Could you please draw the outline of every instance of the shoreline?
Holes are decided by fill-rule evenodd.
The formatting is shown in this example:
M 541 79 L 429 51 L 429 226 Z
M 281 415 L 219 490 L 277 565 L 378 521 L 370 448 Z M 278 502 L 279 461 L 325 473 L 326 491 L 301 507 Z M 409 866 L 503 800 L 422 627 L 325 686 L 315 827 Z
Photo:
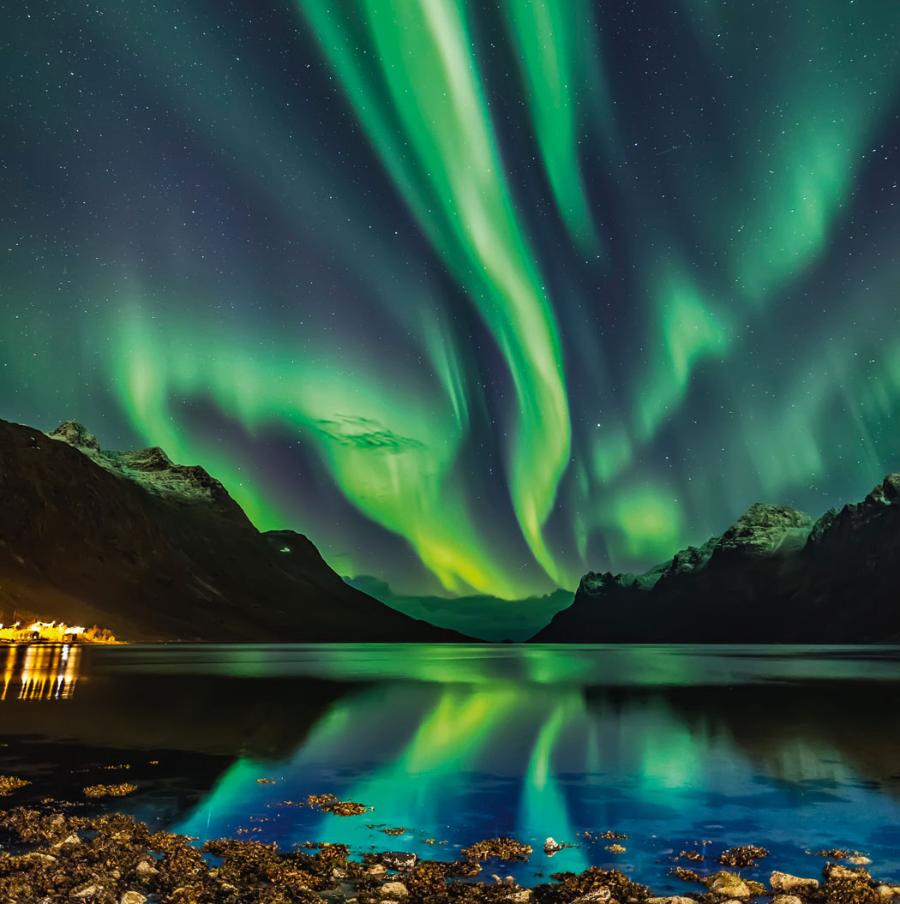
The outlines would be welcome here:
M 857 866 L 845 866 L 828 858 L 819 876 L 794 876 L 772 869 L 765 884 L 741 876 L 741 870 L 769 856 L 766 850 L 749 844 L 723 852 L 705 876 L 695 871 L 703 857 L 695 851 L 683 851 L 669 873 L 684 882 L 684 890 L 676 894 L 658 893 L 620 870 L 591 867 L 580 873 L 558 872 L 537 885 L 521 885 L 504 873 L 504 865 L 532 857 L 532 847 L 508 838 L 486 839 L 461 850 L 459 860 L 418 859 L 415 854 L 395 851 L 355 852 L 342 844 L 307 842 L 285 851 L 273 843 L 222 837 L 197 846 L 195 838 L 155 829 L 129 815 L 114 812 L 91 816 L 72 814 L 72 805 L 46 798 L 39 808 L 24 805 L 0 810 L 0 900 L 15 902 L 89 901 L 101 904 L 207 904 L 353 902 L 360 904 L 425 904 L 445 902 L 508 902 L 518 904 L 734 904 L 751 901 L 778 904 L 893 904 L 900 901 L 900 885 L 877 881 L 866 868 L 867 858 L 856 854 Z M 846 860 L 857 852 L 822 851 Z M 12 776 L 8 796 L 23 786 Z M 121 796 L 111 785 L 109 796 Z

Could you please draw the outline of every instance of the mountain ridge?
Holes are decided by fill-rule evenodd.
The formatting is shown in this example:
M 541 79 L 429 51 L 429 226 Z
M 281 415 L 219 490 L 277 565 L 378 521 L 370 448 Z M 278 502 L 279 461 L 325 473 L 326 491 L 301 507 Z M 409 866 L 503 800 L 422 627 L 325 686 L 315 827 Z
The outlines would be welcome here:
M 897 581 L 900 558 L 900 473 L 888 474 L 862 501 L 827 511 L 817 519 L 787 506 L 756 502 L 723 534 L 697 547 L 688 547 L 641 575 L 588 572 L 581 581 L 573 601 L 530 639 L 534 642 L 592 643 L 641 642 L 822 642 L 845 643 L 900 640 L 900 586 Z
M 76 623 L 98 623 L 125 639 L 153 641 L 418 642 L 467 641 L 466 636 L 407 617 L 345 583 L 326 563 L 309 538 L 291 530 L 259 532 L 222 484 L 201 467 L 177 465 L 158 447 L 122 453 L 102 450 L 94 435 L 76 421 L 66 421 L 49 434 L 0 419 L 0 611 L 30 612 Z

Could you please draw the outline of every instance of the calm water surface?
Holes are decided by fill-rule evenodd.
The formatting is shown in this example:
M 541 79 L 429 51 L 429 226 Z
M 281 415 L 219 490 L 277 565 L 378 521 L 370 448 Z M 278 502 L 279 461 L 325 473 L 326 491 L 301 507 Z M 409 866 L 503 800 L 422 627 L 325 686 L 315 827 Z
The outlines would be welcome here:
M 292 844 L 309 840 L 348 842 L 355 850 L 410 850 L 427 857 L 453 859 L 460 847 L 486 836 L 511 834 L 536 846 L 530 863 L 502 870 L 524 880 L 593 864 L 622 868 L 661 891 L 686 888 L 668 875 L 673 855 L 706 839 L 711 855 L 732 844 L 755 842 L 773 851 L 765 867 L 817 875 L 823 862 L 809 853 L 827 846 L 866 851 L 879 878 L 900 880 L 900 649 L 823 647 L 292 645 L 288 646 L 138 646 L 114 648 L 0 647 L 0 772 L 24 775 L 36 783 L 26 794 L 81 800 L 80 787 L 98 781 L 134 781 L 141 790 L 114 805 L 166 828 L 204 838 L 228 835 Z M 287 804 L 326 791 L 375 807 L 366 816 L 342 818 Z M 614 854 L 579 833 L 627 832 L 626 853 Z M 579 845 L 548 859 L 540 849 L 547 836 Z M 403 835 L 388 837 L 384 827 L 405 827 Z

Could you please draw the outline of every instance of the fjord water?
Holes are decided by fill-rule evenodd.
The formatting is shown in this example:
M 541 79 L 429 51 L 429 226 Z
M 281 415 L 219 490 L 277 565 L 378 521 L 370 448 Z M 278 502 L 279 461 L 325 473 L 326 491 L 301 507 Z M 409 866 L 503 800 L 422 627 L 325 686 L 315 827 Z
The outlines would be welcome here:
M 838 846 L 868 853 L 878 878 L 900 880 L 900 653 L 895 647 L 487 646 L 423 645 L 12 647 L 0 652 L 6 659 L 0 706 L 0 771 L 33 779 L 33 797 L 80 798 L 80 788 L 95 781 L 135 781 L 139 792 L 109 805 L 200 839 L 229 835 L 290 845 L 312 840 L 348 843 L 354 850 L 408 850 L 429 858 L 454 859 L 462 846 L 488 836 L 512 835 L 536 847 L 530 863 L 489 868 L 524 880 L 595 864 L 622 868 L 661 891 L 686 888 L 668 874 L 674 855 L 705 840 L 709 870 L 722 847 L 759 843 L 773 852 L 751 876 L 775 868 L 816 876 L 824 863 L 811 852 Z M 375 807 L 364 816 L 338 818 L 295 804 L 323 791 Z M 580 837 L 608 830 L 628 834 L 623 854 L 607 851 L 610 841 Z M 549 859 L 541 851 L 545 837 L 578 844 Z M 405 829 L 399 836 L 382 833 L 385 827 Z

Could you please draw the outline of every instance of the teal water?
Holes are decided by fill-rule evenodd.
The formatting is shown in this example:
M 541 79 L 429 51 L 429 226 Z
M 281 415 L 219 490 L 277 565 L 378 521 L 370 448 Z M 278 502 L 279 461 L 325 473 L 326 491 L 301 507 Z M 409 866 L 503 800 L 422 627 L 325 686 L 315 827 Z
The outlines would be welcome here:
M 526 865 L 488 867 L 525 880 L 594 864 L 622 868 L 661 891 L 687 889 L 668 875 L 675 853 L 705 841 L 710 870 L 720 849 L 742 843 L 762 844 L 773 852 L 757 871 L 765 876 L 772 867 L 815 876 L 824 862 L 810 852 L 844 846 L 866 852 L 878 877 L 900 881 L 900 649 L 892 647 L 490 646 L 291 645 L 90 648 L 63 655 L 46 647 L 26 670 L 27 650 L 10 648 L 0 714 L 0 772 L 19 771 L 76 798 L 82 775 L 126 760 L 140 791 L 115 806 L 200 839 L 230 835 L 291 844 L 313 841 L 345 842 L 356 850 L 407 850 L 431 858 L 454 859 L 461 847 L 484 837 L 508 834 L 535 845 L 535 854 Z M 374 807 L 366 816 L 336 817 L 293 804 L 324 791 Z M 623 854 L 605 850 L 610 842 L 581 836 L 608 830 L 628 834 Z M 548 859 L 541 849 L 546 836 L 577 845 Z M 405 829 L 395 837 L 382 833 L 385 826 Z

